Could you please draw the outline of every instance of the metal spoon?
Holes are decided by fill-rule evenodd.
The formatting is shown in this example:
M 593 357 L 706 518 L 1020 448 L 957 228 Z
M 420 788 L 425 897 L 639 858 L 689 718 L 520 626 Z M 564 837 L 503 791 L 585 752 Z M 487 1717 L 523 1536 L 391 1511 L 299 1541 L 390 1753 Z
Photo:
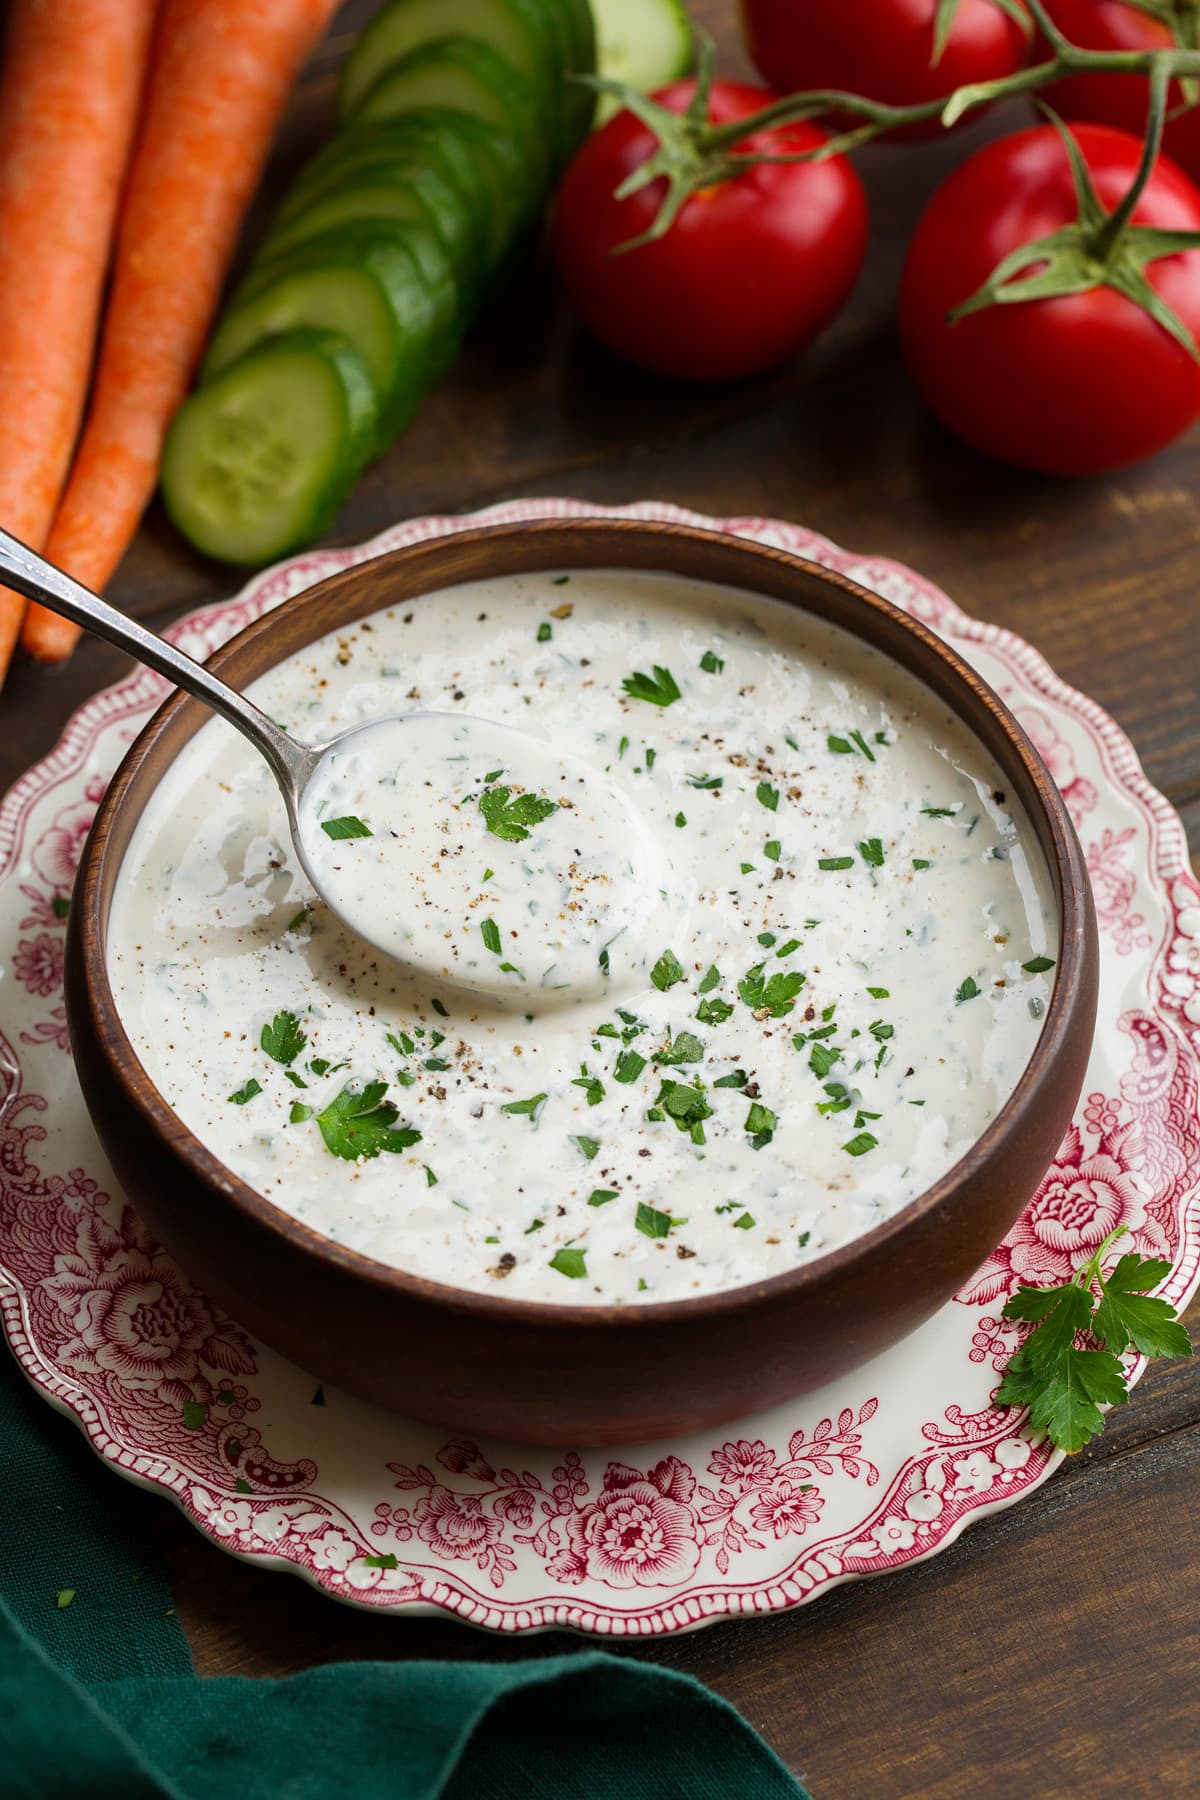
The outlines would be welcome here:
M 308 744 L 291 737 L 250 701 L 180 649 L 133 620 L 8 534 L 0 530 L 0 581 L 112 643 L 214 709 L 248 739 L 269 764 L 283 799 L 296 856 L 314 890 L 349 929 L 383 953 L 432 979 L 528 1010 L 644 983 L 662 910 L 680 910 L 667 863 L 630 796 L 594 769 L 520 730 L 461 714 L 418 712 L 364 721 L 323 743 Z M 488 826 L 480 808 L 478 773 L 490 762 L 503 767 L 515 793 L 549 792 L 557 828 L 532 837 L 533 825 L 514 843 Z M 362 822 L 331 818 L 327 798 L 370 769 L 374 734 L 375 771 L 383 765 L 394 799 L 377 794 L 381 830 L 362 833 L 375 844 L 344 842 L 350 831 L 325 832 L 327 825 Z M 443 827 L 428 812 L 426 775 L 440 763 L 443 772 L 456 763 L 462 796 L 437 802 L 453 819 L 457 859 L 438 860 Z M 493 908 L 519 930 L 496 952 L 497 927 L 481 941 L 480 920 Z M 372 883 L 382 896 L 381 912 L 368 903 Z M 404 768 L 413 769 L 413 780 L 399 783 Z

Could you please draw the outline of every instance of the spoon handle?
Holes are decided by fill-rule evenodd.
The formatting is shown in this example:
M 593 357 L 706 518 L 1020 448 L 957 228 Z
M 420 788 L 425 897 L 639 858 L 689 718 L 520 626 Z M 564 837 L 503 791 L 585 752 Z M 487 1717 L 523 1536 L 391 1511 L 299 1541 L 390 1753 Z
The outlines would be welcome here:
M 313 752 L 278 728 L 258 707 L 180 649 L 112 606 L 9 534 L 0 529 L 0 582 L 112 643 L 214 709 L 252 741 L 268 761 L 286 793 L 301 789 L 314 761 Z

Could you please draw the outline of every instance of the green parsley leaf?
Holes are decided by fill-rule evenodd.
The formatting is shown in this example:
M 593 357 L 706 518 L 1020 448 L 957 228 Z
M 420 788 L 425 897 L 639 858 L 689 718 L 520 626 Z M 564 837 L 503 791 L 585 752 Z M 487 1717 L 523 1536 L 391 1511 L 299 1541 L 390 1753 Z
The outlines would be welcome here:
M 763 853 L 769 859 L 779 863 L 781 859 L 781 840 L 772 839 L 765 842 L 763 846 Z
M 240 1089 L 236 1090 L 227 1097 L 230 1103 L 240 1106 L 247 1104 L 250 1100 L 263 1091 L 260 1083 L 255 1078 L 250 1078 Z
M 1149 1296 L 1145 1290 L 1160 1283 L 1170 1272 L 1170 1264 L 1158 1259 L 1145 1259 L 1134 1253 L 1124 1254 L 1110 1274 L 1103 1278 L 1103 1294 L 1090 1328 L 1106 1347 L 1118 1356 L 1131 1344 L 1142 1354 L 1152 1358 L 1188 1356 L 1191 1352 L 1190 1338 L 1167 1300 Z
M 723 788 L 723 777 L 704 774 L 689 774 L 686 778 L 688 785 L 695 789 L 714 791 Z
M 619 1083 L 630 1084 L 637 1080 L 646 1066 L 646 1058 L 634 1050 L 626 1048 L 619 1053 L 613 1068 L 613 1079 Z
M 883 866 L 885 858 L 883 846 L 881 840 L 876 837 L 860 842 L 857 847 L 860 855 L 865 863 L 870 866 L 877 867 Z
M 558 1250 L 548 1263 L 550 1267 L 567 1278 L 577 1279 L 586 1277 L 587 1273 L 584 1249 L 579 1248 L 565 1247 Z
M 536 634 L 536 641 L 540 643 L 550 641 L 552 637 L 552 627 L 548 621 L 542 621 L 538 626 Z
M 972 976 L 968 976 L 960 984 L 955 993 L 956 1004 L 961 1004 L 972 998 L 979 996 L 981 990 Z
M 869 996 L 875 999 L 889 998 L 890 994 L 889 990 L 883 987 L 875 986 L 869 986 L 865 989 Z
M 502 943 L 499 929 L 494 920 L 489 918 L 481 922 L 480 931 L 485 948 L 494 954 L 502 954 Z
M 854 859 L 849 856 L 824 857 L 818 860 L 818 869 L 825 871 L 839 871 L 852 868 Z
M 388 1083 L 374 1080 L 358 1091 L 348 1084 L 316 1118 L 326 1149 L 344 1160 L 356 1161 L 361 1157 L 373 1159 L 382 1151 L 396 1155 L 422 1140 L 420 1131 L 407 1126 L 396 1127 L 398 1109 L 384 1098 Z
M 682 811 L 678 811 L 674 818 L 674 823 L 677 828 L 684 828 L 688 822 L 686 816 Z
M 427 1165 L 425 1165 L 426 1186 L 430 1188 L 434 1187 L 438 1185 L 438 1178 L 432 1169 Z
M 756 1100 L 751 1104 L 744 1128 L 751 1137 L 752 1147 L 757 1151 L 772 1141 L 777 1121 L 776 1113 Z
M 756 796 L 759 802 L 767 809 L 773 812 L 777 810 L 779 799 L 779 790 L 766 780 L 759 782 L 756 788 Z
M 695 1142 L 703 1142 L 702 1122 L 712 1116 L 704 1087 L 699 1081 L 689 1084 L 680 1083 L 666 1077 L 662 1083 L 654 1105 L 676 1124 L 677 1129 L 691 1133 Z
M 741 1069 L 736 1069 L 729 1074 L 716 1080 L 712 1084 L 714 1088 L 722 1089 L 729 1088 L 741 1088 L 747 1086 L 748 1078 L 746 1071 Z
M 591 1207 L 598 1207 L 608 1203 L 619 1197 L 619 1190 L 594 1189 L 589 1197 L 587 1204 Z
M 1038 954 L 1021 965 L 1024 971 L 1033 974 L 1046 972 L 1055 966 L 1055 960 Z
M 830 734 L 827 738 L 827 749 L 836 754 L 854 754 L 854 747 L 847 739 Z
M 500 1109 L 504 1113 L 514 1116 L 524 1116 L 529 1118 L 532 1123 L 536 1123 L 547 1095 L 544 1091 L 526 1099 L 503 1104 Z
M 290 1064 L 305 1046 L 308 1039 L 300 1028 L 299 1018 L 291 1011 L 279 1011 L 269 1024 L 263 1025 L 260 1041 L 262 1049 L 274 1060 L 283 1065 Z
M 809 1067 L 817 1078 L 823 1081 L 831 1072 L 833 1068 L 841 1058 L 842 1053 L 837 1047 L 818 1042 L 810 1045 Z
M 748 971 L 738 984 L 738 992 L 743 1001 L 757 1014 L 765 1011 L 773 1018 L 783 1017 L 792 1011 L 796 997 L 806 984 L 806 976 L 800 971 L 778 971 L 767 977 L 764 973 L 765 965 L 760 963 Z
M 374 834 L 371 829 L 365 822 L 353 815 L 349 815 L 329 820 L 321 820 L 321 829 L 332 839 L 337 840 L 370 837 Z
M 296 932 L 307 921 L 310 915 L 310 909 L 305 905 L 294 915 L 285 928 L 289 932 Z
M 710 965 L 702 977 L 698 987 L 699 994 L 704 995 L 710 992 L 720 984 L 722 978 L 719 970 L 716 965 Z
M 594 1160 L 600 1149 L 600 1143 L 596 1140 L 584 1135 L 575 1135 L 572 1139 L 587 1161 Z
M 703 1043 L 693 1034 L 685 1030 L 680 1032 L 673 1037 L 669 1035 L 667 1041 L 653 1053 L 653 1059 L 656 1064 L 671 1066 L 704 1061 L 705 1054 Z
M 711 999 L 702 999 L 695 1015 L 699 1021 L 708 1024 L 720 1024 L 729 1018 L 734 1010 L 732 1004 L 718 997 Z
M 933 818 L 955 816 L 959 809 L 955 807 L 923 807 L 921 811 L 923 815 Z
M 754 1228 L 756 1221 L 752 1215 L 748 1211 L 742 1213 L 733 1223 L 735 1229 L 741 1229 L 745 1230 Z
M 705 672 L 712 674 L 720 674 L 723 670 L 725 665 L 724 660 L 716 655 L 711 649 L 707 649 L 703 654 L 700 660 L 699 667 Z
M 932 867 L 932 863 L 927 859 L 913 857 L 912 862 L 912 866 L 915 871 L 925 870 Z
M 402 1031 L 397 1035 L 390 1032 L 385 1033 L 386 1040 L 397 1053 L 404 1055 L 409 1055 L 413 1053 L 416 1047 L 413 1039 L 406 1031 Z
M 842 1146 L 843 1150 L 852 1156 L 857 1157 L 865 1154 L 877 1146 L 878 1141 L 870 1132 L 862 1131 L 857 1134 Z
M 630 697 L 663 707 L 670 705 L 681 697 L 681 692 L 670 670 L 654 664 L 653 678 L 640 671 L 622 680 L 623 691 Z
M 295 1101 L 292 1106 L 289 1115 L 289 1123 L 295 1124 L 307 1121 L 313 1114 L 314 1109 L 310 1106 L 299 1101 Z
M 670 1216 L 639 1201 L 637 1208 L 635 1224 L 638 1231 L 653 1239 L 668 1237 L 673 1222 Z
M 871 763 L 876 760 L 860 730 L 855 729 L 850 732 L 850 736 L 854 743 Z
M 599 1077 L 591 1076 L 584 1063 L 581 1076 L 572 1080 L 572 1084 L 584 1090 L 588 1106 L 594 1106 L 600 1104 L 604 1097 L 605 1091 L 603 1083 Z
M 505 841 L 523 842 L 530 836 L 530 828 L 544 821 L 558 810 L 558 803 L 546 797 L 527 792 L 513 796 L 507 786 L 485 787 L 480 796 L 479 804 L 487 830 Z
M 772 947 L 777 941 L 776 934 L 769 931 L 765 931 L 757 935 L 757 941 L 761 947 L 768 948 Z
M 668 948 L 660 956 L 650 972 L 650 978 L 654 986 L 660 991 L 666 991 L 685 977 L 685 969 L 673 952 Z

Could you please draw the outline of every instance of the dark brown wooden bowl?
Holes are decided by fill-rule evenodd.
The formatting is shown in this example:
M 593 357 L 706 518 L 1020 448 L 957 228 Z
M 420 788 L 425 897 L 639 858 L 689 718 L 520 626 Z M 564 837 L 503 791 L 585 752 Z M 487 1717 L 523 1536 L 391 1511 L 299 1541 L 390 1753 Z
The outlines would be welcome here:
M 536 522 L 476 529 L 401 549 L 327 580 L 247 628 L 211 658 L 224 679 L 240 687 L 319 637 L 387 605 L 476 578 L 550 568 L 633 568 L 665 571 L 771 595 L 854 632 L 921 678 L 975 732 L 1025 806 L 1052 874 L 1059 907 L 1060 949 L 1054 991 L 1032 1060 L 1000 1113 L 958 1165 L 889 1220 L 810 1265 L 729 1292 L 637 1307 L 544 1305 L 467 1292 L 399 1271 L 334 1243 L 292 1218 L 235 1176 L 180 1121 L 143 1069 L 121 1023 L 107 976 L 106 933 L 113 887 L 134 827 L 167 766 L 210 715 L 199 703 L 177 694 L 157 712 L 127 753 L 99 810 L 85 849 L 68 930 L 66 999 L 71 1038 L 85 1100 L 120 1183 L 150 1225 L 199 1285 L 263 1342 L 355 1395 L 443 1426 L 545 1445 L 631 1443 L 713 1426 L 828 1382 L 903 1338 L 945 1302 L 1003 1238 L 1051 1163 L 1080 1093 L 1094 1028 L 1098 973 L 1097 931 L 1084 860 L 1063 801 L 1030 742 L 994 692 L 928 629 L 842 576 L 773 548 L 678 525 L 602 519 Z

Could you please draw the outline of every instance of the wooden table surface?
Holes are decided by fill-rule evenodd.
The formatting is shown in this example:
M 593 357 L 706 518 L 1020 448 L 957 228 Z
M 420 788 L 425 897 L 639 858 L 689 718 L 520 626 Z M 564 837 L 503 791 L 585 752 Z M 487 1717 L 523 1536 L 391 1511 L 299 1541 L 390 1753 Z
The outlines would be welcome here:
M 871 254 L 851 305 L 815 348 L 769 378 L 717 389 L 691 388 L 636 375 L 584 336 L 541 263 L 492 311 L 407 436 L 361 482 L 330 541 L 355 541 L 413 513 L 466 510 L 516 495 L 568 494 L 607 504 L 654 497 L 717 514 L 769 514 L 797 519 L 850 547 L 884 553 L 923 570 L 971 611 L 1031 638 L 1058 671 L 1115 715 L 1200 845 L 1200 430 L 1149 465 L 1098 481 L 1053 481 L 1004 469 L 954 443 L 922 410 L 905 376 L 893 327 L 894 297 L 906 239 L 924 199 L 965 146 L 1026 117 L 1020 112 L 947 144 L 877 150 L 861 158 L 874 216 Z M 1200 1551 L 1192 1483 L 1200 1477 L 1200 1367 L 1153 1368 L 1098 1441 L 1024 1503 L 973 1528 L 930 1564 L 840 1588 L 790 1615 L 721 1625 L 628 1652 L 692 1672 L 733 1701 L 821 1798 L 1183 1793 L 1200 1791 Z M 164 1502 L 158 1527 L 200 1673 L 279 1674 L 335 1658 L 482 1657 L 555 1654 L 579 1642 L 556 1634 L 513 1645 L 450 1623 L 385 1619 L 342 1609 L 294 1579 L 241 1566 L 202 1539 Z M 123 673 L 123 658 L 90 640 L 61 672 L 15 667 L 0 705 L 0 789 L 49 747 L 79 702 Z M 191 554 L 155 509 L 110 591 L 117 601 L 157 627 L 236 586 L 230 573 Z M 366 4 L 348 4 L 298 91 L 265 187 L 269 197 L 330 122 L 333 71 Z M 727 0 L 694 6 L 720 40 L 725 70 L 746 73 Z

